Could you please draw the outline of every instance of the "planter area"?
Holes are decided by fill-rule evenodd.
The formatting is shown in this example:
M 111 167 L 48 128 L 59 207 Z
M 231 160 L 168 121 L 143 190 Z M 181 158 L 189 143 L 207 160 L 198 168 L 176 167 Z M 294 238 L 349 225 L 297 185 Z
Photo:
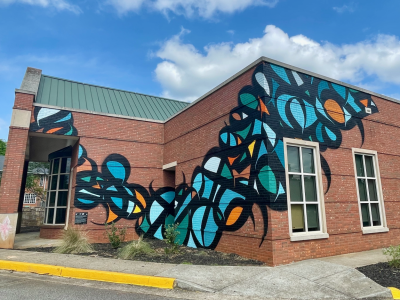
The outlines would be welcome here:
M 154 253 L 136 255 L 133 260 L 141 261 L 165 263 L 180 264 L 206 265 L 225 266 L 262 266 L 265 264 L 259 261 L 245 258 L 235 254 L 228 254 L 212 250 L 191 248 L 184 246 L 179 247 L 179 249 L 177 253 L 166 254 L 164 249 L 167 245 L 164 241 L 156 239 L 151 239 L 145 238 L 143 241 L 148 243 L 154 251 Z M 80 253 L 76 255 L 81 255 L 95 257 L 118 258 L 118 249 L 111 248 L 111 244 L 107 243 L 103 244 L 93 244 L 94 252 L 90 253 Z M 47 252 L 53 252 L 54 247 L 49 247 L 47 248 L 29 248 L 24 250 L 28 251 Z M 122 243 L 121 246 L 122 247 L 129 243 Z
M 394 287 L 400 289 L 400 269 L 390 267 L 388 263 L 377 263 L 379 264 L 370 265 L 358 268 L 356 269 L 374 281 L 382 286 L 387 287 Z

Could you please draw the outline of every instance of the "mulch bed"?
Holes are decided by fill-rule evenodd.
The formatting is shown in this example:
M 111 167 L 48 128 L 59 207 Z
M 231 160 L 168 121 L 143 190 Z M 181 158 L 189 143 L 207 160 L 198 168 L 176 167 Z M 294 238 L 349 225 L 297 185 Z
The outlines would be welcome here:
M 379 264 L 370 265 L 358 268 L 356 269 L 374 281 L 382 286 L 387 287 L 394 287 L 400 289 L 400 269 L 391 268 L 388 263 L 377 263 Z
M 166 243 L 162 240 L 145 238 L 144 241 L 150 244 L 151 248 L 156 252 L 152 254 L 144 254 L 136 256 L 133 260 L 140 261 L 164 263 L 181 264 L 206 265 L 225 266 L 261 266 L 265 264 L 259 261 L 245 258 L 235 254 L 229 254 L 207 249 L 197 249 L 184 246 L 180 246 L 178 254 L 165 254 L 164 248 L 166 247 Z M 118 250 L 112 248 L 110 244 L 106 243 L 107 244 L 93 244 L 95 252 L 93 253 L 77 254 L 80 255 L 95 257 L 118 258 L 117 255 Z M 29 248 L 23 250 L 42 252 L 53 252 L 54 247 L 49 247 L 45 248 Z M 123 242 L 122 247 L 128 243 L 124 243 Z

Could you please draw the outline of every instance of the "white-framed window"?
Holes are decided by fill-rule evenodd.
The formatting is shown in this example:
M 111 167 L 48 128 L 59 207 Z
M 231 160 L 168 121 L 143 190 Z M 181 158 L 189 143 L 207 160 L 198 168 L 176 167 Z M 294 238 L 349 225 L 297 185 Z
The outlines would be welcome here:
M 26 193 L 24 196 L 24 202 L 22 203 L 27 204 L 35 204 L 36 202 L 36 195 L 32 193 Z
M 364 234 L 380 232 L 386 232 L 390 229 L 387 228 L 381 184 L 377 152 L 372 150 L 358 149 L 352 148 L 353 155 L 357 192 L 359 207 L 361 227 Z
M 325 215 L 323 190 L 321 172 L 319 148 L 319 144 L 315 142 L 284 138 L 285 161 L 287 196 L 290 234 L 291 241 L 328 238 Z
M 46 210 L 44 224 L 65 224 L 67 210 L 70 179 L 71 162 L 71 158 L 57 158 L 52 160 L 50 166 L 50 174 L 48 182 L 48 188 L 46 206 Z
M 41 175 L 40 176 L 39 186 L 42 187 L 44 186 L 44 177 L 45 176 Z

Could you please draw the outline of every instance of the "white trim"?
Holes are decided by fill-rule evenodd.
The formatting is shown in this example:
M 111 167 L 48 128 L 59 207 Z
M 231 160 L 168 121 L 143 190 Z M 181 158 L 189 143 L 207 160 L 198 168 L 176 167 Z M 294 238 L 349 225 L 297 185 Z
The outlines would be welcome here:
M 162 169 L 165 171 L 174 171 L 176 166 L 177 166 L 177 161 L 176 161 L 163 165 Z
M 389 230 L 389 228 L 388 227 L 378 226 L 373 226 L 375 227 L 370 227 L 362 228 L 362 230 L 363 234 L 367 234 L 380 233 L 388 232 Z
M 285 169 L 287 202 L 288 210 L 289 232 L 291 242 L 292 241 L 307 240 L 329 238 L 327 231 L 326 219 L 325 210 L 322 177 L 319 146 L 319 143 L 315 142 L 289 138 L 283 138 L 284 148 Z M 291 209 L 289 175 L 288 168 L 287 146 L 291 145 L 299 147 L 304 146 L 309 147 L 314 149 L 315 169 L 317 189 L 318 198 L 319 212 L 320 231 L 315 231 L 303 233 L 293 233 L 292 230 Z
M 357 148 L 352 148 L 353 164 L 355 179 L 357 196 L 357 200 L 359 209 L 359 214 L 361 230 L 362 230 L 364 235 L 365 234 L 380 232 L 388 232 L 389 230 L 387 226 L 385 209 L 384 205 L 384 201 L 381 181 L 379 164 L 378 157 L 378 152 L 374 150 L 370 150 Z M 381 226 L 374 226 L 372 225 L 364 228 L 362 218 L 361 204 L 358 185 L 358 181 L 356 164 L 355 157 L 356 154 L 365 155 L 369 155 L 373 156 L 374 160 L 375 175 L 376 179 L 378 197 L 381 219 Z
M 319 233 L 315 234 L 307 233 L 306 234 L 302 233 L 298 233 L 296 234 L 291 236 L 290 239 L 292 242 L 297 241 L 311 240 L 320 239 L 325 239 L 329 238 L 329 234 L 327 233 Z

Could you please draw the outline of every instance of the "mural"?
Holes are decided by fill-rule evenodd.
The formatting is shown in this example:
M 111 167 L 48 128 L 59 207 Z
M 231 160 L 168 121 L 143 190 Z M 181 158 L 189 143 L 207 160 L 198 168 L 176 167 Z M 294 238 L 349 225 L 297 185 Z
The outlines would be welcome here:
M 230 112 L 229 123 L 219 133 L 219 146 L 209 150 L 201 166 L 196 166 L 189 184 L 185 181 L 176 188 L 165 188 L 155 191 L 149 186 L 150 194 L 144 187 L 126 182 L 129 177 L 130 164 L 122 155 L 112 154 L 103 162 L 101 174 L 97 172 L 97 166 L 87 155 L 85 149 L 81 146 L 77 179 L 76 206 L 83 209 L 90 209 L 100 204 L 108 209 L 107 223 L 123 218 L 128 219 L 138 219 L 137 226 L 138 233 L 142 232 L 162 239 L 163 224 L 175 222 L 179 224 L 180 234 L 177 239 L 182 244 L 192 247 L 216 248 L 223 231 L 235 231 L 241 228 L 250 217 L 254 225 L 253 206 L 259 206 L 263 219 L 263 236 L 260 242 L 262 244 L 268 229 L 267 208 L 280 211 L 287 209 L 283 137 L 314 141 L 320 144 L 322 167 L 328 183 L 326 193 L 329 189 L 331 181 L 330 168 L 322 153 L 328 148 L 337 149 L 342 143 L 342 131 L 358 127 L 364 141 L 364 128 L 361 120 L 368 115 L 366 108 L 370 109 L 372 114 L 379 112 L 370 95 L 310 76 L 286 69 L 276 65 L 266 63 L 257 67 L 252 77 L 252 85 L 243 87 L 238 96 L 238 105 Z
M 35 107 L 34 112 L 34 122 L 31 123 L 30 127 L 30 131 L 40 132 L 54 134 L 72 136 L 78 136 L 78 131 L 73 125 L 74 121 L 73 119 L 72 112 L 68 111 L 41 107 Z
M 103 205 L 107 211 L 107 218 L 104 223 L 116 222 L 121 219 L 138 220 L 136 224 L 136 230 L 139 235 L 144 234 L 158 238 L 163 240 L 164 226 L 170 224 L 174 224 L 174 209 L 175 189 L 171 187 L 164 187 L 154 192 L 151 182 L 149 188 L 150 194 L 146 188 L 136 184 L 128 183 L 127 181 L 130 175 L 131 167 L 127 159 L 121 155 L 117 154 L 110 154 L 101 165 L 101 172 L 98 172 L 98 166 L 92 159 L 88 158 L 87 153 L 84 147 L 80 144 L 79 148 L 75 196 L 75 206 L 82 209 L 91 209 L 99 205 Z

